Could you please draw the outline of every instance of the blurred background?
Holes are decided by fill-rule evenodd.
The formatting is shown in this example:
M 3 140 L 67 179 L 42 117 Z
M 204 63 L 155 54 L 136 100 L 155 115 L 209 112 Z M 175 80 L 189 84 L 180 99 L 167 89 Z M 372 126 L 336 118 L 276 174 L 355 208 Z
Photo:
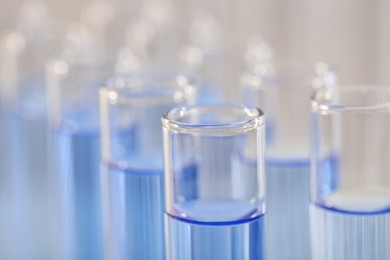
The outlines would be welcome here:
M 44 201 L 53 195 L 45 183 L 52 159 L 44 157 L 51 154 L 45 148 L 47 126 L 61 128 L 60 121 L 74 121 L 79 130 L 99 130 L 97 89 L 103 84 L 100 78 L 140 71 L 152 67 L 159 69 L 176 68 L 189 71 L 197 76 L 205 91 L 199 99 L 203 102 L 239 101 L 239 81 L 242 65 L 260 62 L 267 62 L 274 57 L 282 59 L 289 58 L 302 61 L 323 61 L 335 65 L 340 83 L 363 83 L 390 84 L 390 27 L 390 1 L 382 0 L 243 0 L 237 1 L 217 0 L 11 0 L 0 0 L 0 112 L 16 111 L 23 120 L 21 125 L 0 120 L 0 159 L 1 172 L 19 173 L 25 182 L 22 186 L 18 176 L 0 174 L 0 206 L 4 206 L 6 210 L 0 210 L 0 242 L 9 239 L 2 230 L 12 229 L 8 234 L 14 235 L 14 240 L 0 248 L 0 259 L 26 259 L 23 254 L 18 258 L 8 257 L 18 251 L 20 239 L 30 235 L 38 251 L 36 259 L 55 259 L 46 252 L 49 236 L 41 236 L 42 242 L 35 242 L 35 234 L 45 234 L 46 220 L 56 219 L 56 215 L 44 214 Z M 113 71 L 105 71 L 107 75 L 91 66 L 91 73 L 82 66 L 72 66 L 78 62 L 89 64 L 102 63 L 107 60 L 115 64 Z M 90 151 L 94 152 L 93 171 L 98 172 L 100 159 L 98 139 Z M 22 219 L 23 211 L 32 211 L 31 223 Z M 72 162 L 79 158 L 78 154 L 86 155 L 93 154 L 86 152 L 73 152 Z M 60 58 L 63 62 L 49 64 L 48 58 Z M 213 95 L 206 86 L 213 86 L 220 93 Z M 74 111 L 78 118 L 70 120 L 66 117 Z M 93 257 L 85 258 L 64 257 L 67 259 L 98 259 Z M 21 235 L 18 229 L 32 229 Z M 48 97 L 48 108 L 44 107 L 46 93 Z M 24 121 L 37 124 L 24 126 Z M 65 167 L 72 164 L 64 160 Z M 31 201 L 23 201 L 27 197 L 32 197 Z M 99 181 L 94 179 L 96 186 L 97 191 Z M 25 210 L 24 203 L 32 208 Z M 57 78 L 50 78 L 53 71 Z M 6 127 L 8 133 L 1 133 Z M 84 182 L 90 185 L 90 178 Z M 33 182 L 30 178 L 42 181 Z M 54 71 L 45 70 L 46 66 Z M 2 167 L 10 162 L 11 166 Z M 12 252 L 7 256 L 7 249 Z M 15 225 L 8 227 L 11 222 Z
M 162 0 L 158 1 L 136 0 L 129 1 L 121 0 L 106 1 L 111 7 L 114 13 L 108 29 L 109 34 L 108 41 L 113 46 L 120 46 L 125 40 L 125 32 L 129 24 L 135 21 L 147 4 L 157 2 L 172 9 L 168 16 L 175 21 L 175 25 L 179 28 L 177 33 L 185 33 L 194 14 L 201 10 L 207 10 L 216 18 L 221 28 L 224 43 L 242 45 L 247 41 L 248 36 L 255 33 L 259 34 L 273 45 L 276 56 L 289 56 L 304 57 L 311 60 L 321 59 L 338 65 L 341 82 L 351 82 L 390 83 L 390 76 L 387 70 L 390 64 L 390 51 L 388 47 L 390 42 L 390 34 L 388 26 L 390 22 L 390 2 L 383 0 L 320 0 L 316 1 L 302 0 L 244 0 L 238 1 L 216 0 L 211 1 L 203 0 Z M 70 0 L 66 1 L 48 0 L 46 2 L 54 17 L 65 20 L 79 20 L 85 5 L 93 1 L 81 0 Z M 18 16 L 16 15 L 22 4 L 23 0 L 0 0 L 0 30 L 5 30 L 14 24 Z M 93 19 L 99 20 L 99 14 L 95 15 Z

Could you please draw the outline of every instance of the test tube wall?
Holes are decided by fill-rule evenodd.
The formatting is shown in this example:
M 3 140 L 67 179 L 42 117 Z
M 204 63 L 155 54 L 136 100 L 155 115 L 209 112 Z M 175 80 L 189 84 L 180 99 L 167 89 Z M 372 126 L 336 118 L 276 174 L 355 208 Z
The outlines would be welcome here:
M 348 85 L 333 89 L 320 89 L 312 97 L 312 136 L 311 149 L 312 159 L 311 186 L 312 190 L 311 209 L 311 234 L 312 258 L 320 260 L 341 259 L 345 260 L 360 259 L 385 260 L 390 258 L 389 240 L 390 236 L 390 172 L 389 151 L 390 140 L 388 134 L 390 127 L 390 87 L 386 86 L 358 85 Z
M 105 240 L 107 248 L 107 259 L 119 260 L 124 259 L 139 259 L 152 260 L 165 259 L 164 234 L 164 217 L 163 155 L 161 122 L 160 118 L 165 111 L 175 106 L 194 102 L 196 95 L 196 88 L 194 82 L 184 75 L 171 72 L 149 71 L 145 73 L 114 77 L 106 87 L 101 89 L 100 95 L 102 138 L 102 149 L 105 204 Z
M 281 61 L 270 59 L 266 61 L 262 58 L 246 68 L 242 75 L 242 92 L 244 104 L 261 107 L 267 115 L 266 136 L 266 147 L 267 213 L 265 220 L 265 257 L 269 260 L 278 260 L 287 259 L 306 260 L 310 259 L 309 216 L 309 197 L 310 191 L 309 174 L 310 170 L 309 159 L 309 141 L 310 97 L 315 88 L 325 85 L 330 86 L 334 84 L 335 76 L 326 64 L 321 63 L 311 66 L 298 61 Z
M 115 74 L 115 63 L 104 53 L 96 52 L 91 49 L 79 49 L 65 49 L 58 58 L 50 60 L 47 65 L 47 90 L 48 94 L 50 143 L 52 150 L 50 157 L 50 165 L 53 203 L 55 210 L 55 227 L 57 235 L 57 246 L 59 254 L 56 259 L 103 259 L 103 241 L 100 164 L 100 149 L 99 104 L 98 90 L 104 84 L 105 80 Z
M 58 35 L 61 31 L 57 23 L 53 22 L 50 11 L 44 2 L 38 1 L 30 1 L 22 6 L 15 23 L 9 31 L 4 34 L 1 41 L 0 62 L 0 96 L 1 138 L 0 187 L 1 193 L 0 197 L 7 201 L 0 201 L 0 227 L 0 232 L 6 240 L 0 242 L 0 257 L 6 259 L 46 259 L 52 257 L 50 227 L 51 218 L 49 204 L 49 182 L 47 154 L 47 114 L 45 88 L 45 62 L 58 42 Z M 38 239 L 34 234 L 40 233 Z M 21 246 L 25 250 L 20 250 Z
M 167 259 L 174 260 L 184 259 L 203 260 L 221 259 L 238 260 L 258 260 L 263 259 L 263 216 L 265 212 L 264 145 L 264 115 L 259 109 L 235 105 L 180 106 L 165 113 L 162 119 L 164 139 L 166 216 L 166 239 Z

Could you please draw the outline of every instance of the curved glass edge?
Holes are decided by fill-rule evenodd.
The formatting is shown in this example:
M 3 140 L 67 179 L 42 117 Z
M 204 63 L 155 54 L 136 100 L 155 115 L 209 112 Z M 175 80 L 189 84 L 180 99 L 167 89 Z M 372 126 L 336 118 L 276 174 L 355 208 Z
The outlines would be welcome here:
M 270 157 L 272 158 L 266 158 L 265 160 L 266 164 L 264 164 L 268 167 L 310 167 L 310 159 L 308 158 L 302 158 L 282 159 L 276 158 Z
M 257 215 L 251 218 L 242 219 L 238 220 L 228 221 L 215 222 L 211 221 L 200 221 L 189 219 L 184 218 L 173 215 L 167 212 L 165 212 L 166 214 L 175 219 L 181 221 L 191 224 L 200 225 L 218 226 L 235 225 L 244 224 L 252 222 L 264 217 L 265 213 Z
M 222 104 L 218 105 L 199 105 L 176 107 L 164 113 L 161 119 L 163 127 L 169 130 L 180 133 L 209 134 L 231 135 L 232 134 L 244 133 L 262 126 L 265 124 L 265 115 L 259 108 L 253 107 L 247 107 L 242 105 L 232 104 Z M 248 119 L 230 123 L 209 123 L 205 124 L 191 123 L 183 123 L 171 117 L 174 112 L 180 115 L 178 118 L 183 117 L 185 112 L 198 109 L 206 111 L 209 109 L 240 109 L 246 112 Z
M 302 62 L 290 60 L 277 60 L 273 62 L 257 63 L 250 65 L 245 65 L 242 69 L 240 81 L 244 88 L 254 89 L 254 90 L 266 87 L 305 87 L 310 86 L 316 89 L 323 87 L 331 87 L 335 85 L 337 81 L 336 68 L 334 65 L 326 62 L 320 61 L 310 63 L 306 62 L 297 68 L 296 64 Z
M 143 104 L 161 103 L 166 102 L 180 103 L 186 100 L 191 100 L 196 98 L 197 87 L 194 79 L 181 74 L 171 74 L 163 79 L 163 82 L 160 82 L 160 77 L 155 75 L 132 74 L 125 76 L 118 76 L 108 79 L 104 87 L 100 88 L 101 95 L 105 95 L 107 101 L 113 104 L 132 104 L 136 102 Z M 139 88 L 142 86 L 150 84 L 154 87 Z M 135 84 L 139 87 L 133 87 L 132 84 Z
M 157 167 L 146 167 L 148 166 L 141 167 L 144 165 L 133 165 L 125 163 L 109 161 L 105 161 L 107 162 L 102 162 L 102 165 L 110 170 L 121 172 L 122 172 L 129 175 L 138 175 L 143 174 L 141 175 L 156 176 L 163 176 L 164 172 L 163 171 L 163 166 Z
M 357 84 L 353 85 L 338 86 L 338 88 L 329 88 L 323 87 L 318 89 L 312 94 L 311 101 L 312 112 L 328 113 L 333 112 L 365 112 L 383 110 L 390 110 L 390 86 L 382 85 Z M 363 91 L 367 93 L 380 90 L 389 94 L 389 100 L 386 102 L 378 102 L 377 104 L 367 105 L 353 105 L 333 104 L 331 103 L 332 99 L 337 92 L 339 94 L 343 92 L 350 91 L 356 93 L 359 91 Z
M 369 211 L 371 212 L 365 211 L 355 211 L 345 210 L 335 207 L 330 207 L 325 205 L 325 204 L 318 201 L 314 201 L 313 204 L 318 207 L 323 209 L 332 211 L 338 213 L 354 215 L 373 215 L 386 214 L 390 214 L 390 205 L 389 207 L 382 210 L 374 211 Z

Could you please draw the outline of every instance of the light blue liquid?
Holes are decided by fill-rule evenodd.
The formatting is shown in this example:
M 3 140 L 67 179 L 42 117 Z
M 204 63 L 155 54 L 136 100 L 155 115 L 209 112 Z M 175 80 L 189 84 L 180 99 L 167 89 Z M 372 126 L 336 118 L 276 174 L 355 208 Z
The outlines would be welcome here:
M 9 253 L 8 259 L 52 259 L 51 241 L 50 234 L 50 222 L 51 218 L 49 204 L 49 178 L 47 166 L 47 124 L 43 108 L 29 107 L 24 108 L 20 106 L 17 111 L 7 111 L 4 115 L 3 119 L 4 125 L 4 134 L 7 150 L 5 153 L 5 168 L 4 172 L 7 176 L 5 181 L 7 188 L 5 191 L 7 195 L 7 204 L 6 208 L 7 214 L 7 231 L 9 236 L 7 246 Z M 24 250 L 20 250 L 21 246 Z
M 386 260 L 390 259 L 390 212 L 373 214 L 353 214 L 340 212 L 333 209 L 329 209 L 315 205 L 311 205 L 311 221 L 312 259 L 321 260 Z
M 163 214 L 164 210 L 163 169 L 148 170 L 129 168 L 121 169 L 115 165 L 111 165 L 106 169 L 109 186 L 109 204 L 111 237 L 108 238 L 111 246 L 110 260 L 125 260 L 129 259 L 146 260 L 154 260 L 165 259 L 164 236 L 164 219 Z
M 183 220 L 171 216 L 166 214 L 166 227 L 167 232 L 166 236 L 167 246 L 167 259 L 174 260 L 190 259 L 193 260 L 213 260 L 217 259 L 232 260 L 263 260 L 263 217 L 259 217 L 251 221 L 230 223 L 229 222 L 215 223 L 201 223 Z
M 0 220 L 5 228 L 0 228 L 0 259 L 20 260 L 18 259 L 40 260 L 53 259 L 52 240 L 50 226 L 51 214 L 49 199 L 50 195 L 49 188 L 49 177 L 47 156 L 48 152 L 47 140 L 48 134 L 46 116 L 46 104 L 44 96 L 44 75 L 37 73 L 29 75 L 19 75 L 18 81 L 19 85 L 18 102 L 11 105 L 5 95 L 1 104 L 0 135 L 0 153 L 1 158 L 0 163 L 0 183 L 0 194 L 3 206 L 0 210 Z M 6 240 L 4 244 L 2 239 Z
M 173 169 L 169 186 L 171 190 L 167 194 L 172 194 L 170 200 L 172 204 L 168 205 L 166 213 L 166 237 L 167 259 L 172 260 L 179 260 L 183 259 L 200 260 L 225 259 L 230 260 L 254 260 L 263 259 L 263 213 L 262 202 L 260 197 L 261 191 L 259 186 L 264 185 L 259 178 L 258 169 L 256 158 L 250 158 L 240 153 L 235 151 L 237 144 L 247 140 L 242 136 L 215 137 L 211 135 L 199 138 L 199 152 L 195 158 L 183 158 L 181 153 L 173 153 Z M 183 169 L 183 162 L 192 163 L 195 167 L 190 171 Z M 185 143 L 178 142 L 178 147 L 184 147 Z
M 6 183 L 5 185 L 7 175 L 6 172 L 7 171 L 6 164 L 7 161 L 5 156 L 7 155 L 7 151 L 6 146 L 7 142 L 6 141 L 6 133 L 5 128 L 7 127 L 6 123 L 5 114 L 2 107 L 0 106 L 0 157 L 0 195 L 4 195 L 2 193 L 6 187 Z
M 101 196 L 100 149 L 100 135 L 98 131 L 73 131 L 70 129 L 60 129 L 60 131 L 53 133 L 53 145 L 56 150 L 52 166 L 55 176 L 54 184 L 57 188 L 57 192 L 56 201 L 58 201 L 57 216 L 58 220 L 57 227 L 62 240 L 60 241 L 59 250 L 63 259 L 81 260 L 90 259 L 96 260 L 103 259 Z
M 309 201 L 310 189 L 309 174 L 310 170 L 309 165 L 309 161 L 300 161 L 268 161 L 266 168 L 266 185 L 267 193 L 266 197 L 267 213 L 265 219 L 265 254 L 267 260 L 310 260 L 309 216 Z
M 12 241 L 15 240 L 12 236 L 13 232 L 12 231 L 12 206 L 13 204 L 11 198 L 11 177 L 8 164 L 9 160 L 7 148 L 11 145 L 6 135 L 6 129 L 8 126 L 5 114 L 0 106 L 0 259 L 12 259 L 12 247 L 17 245 L 13 245 Z

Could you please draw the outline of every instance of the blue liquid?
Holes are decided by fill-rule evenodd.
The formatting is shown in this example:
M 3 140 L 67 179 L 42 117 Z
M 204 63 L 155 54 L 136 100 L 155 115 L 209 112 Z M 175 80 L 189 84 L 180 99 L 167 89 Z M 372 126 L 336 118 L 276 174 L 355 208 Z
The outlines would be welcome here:
M 5 157 L 7 154 L 6 146 L 7 142 L 6 138 L 6 133 L 5 129 L 7 126 L 5 116 L 5 114 L 1 106 L 0 107 L 0 157 L 0 195 L 4 194 L 2 193 L 6 187 L 5 183 L 7 175 L 6 174 L 7 170 L 6 163 L 7 161 Z
M 12 251 L 13 247 L 12 240 L 16 240 L 12 236 L 13 232 L 11 226 L 12 228 L 12 212 L 11 189 L 11 182 L 8 161 L 9 163 L 8 152 L 6 147 L 10 147 L 11 144 L 9 140 L 6 135 L 6 129 L 8 126 L 6 119 L 6 115 L 0 106 L 0 172 L 0 259 L 13 259 Z
M 234 223 L 224 222 L 219 224 L 195 223 L 178 219 L 166 214 L 167 236 L 167 259 L 174 260 L 181 260 L 185 259 L 198 260 L 213 260 L 217 259 L 232 260 L 259 260 L 263 259 L 263 217 L 259 217 L 251 221 L 240 223 Z
M 111 252 L 108 259 L 119 260 L 131 259 L 138 260 L 152 260 L 165 259 L 164 236 L 164 220 L 163 216 L 164 208 L 164 194 L 163 173 L 161 166 L 153 170 L 133 169 L 130 168 L 122 169 L 112 164 L 106 171 L 109 184 L 109 194 L 110 216 L 109 225 L 112 233 L 107 242 L 110 243 Z
M 6 181 L 7 206 L 8 244 L 9 255 L 6 259 L 52 259 L 50 228 L 49 187 L 49 178 L 47 166 L 47 124 L 45 120 L 45 115 L 43 110 L 33 107 L 29 107 L 24 109 L 19 108 L 19 110 L 5 113 L 3 118 L 4 126 L 4 137 L 7 149 L 4 159 L 8 162 L 4 165 L 4 172 L 7 176 Z M 22 246 L 23 250 L 19 250 Z
M 42 260 L 55 258 L 52 249 L 52 239 L 50 227 L 51 217 L 49 184 L 48 163 L 47 157 L 48 151 L 47 140 L 48 134 L 46 116 L 46 103 L 44 97 L 44 75 L 34 73 L 25 78 L 23 74 L 17 79 L 19 84 L 18 103 L 12 103 L 12 107 L 8 102 L 1 103 L 0 128 L 0 154 L 1 158 L 0 167 L 0 205 L 0 222 L 5 228 L 0 227 L 0 259 L 25 260 Z
M 265 219 L 265 254 L 267 260 L 310 260 L 309 217 L 309 206 L 310 188 L 309 175 L 310 169 L 308 161 L 300 161 L 268 161 L 266 166 L 267 208 L 267 213 Z
M 390 213 L 356 214 L 338 212 L 333 209 L 329 209 L 312 204 L 311 209 L 311 224 L 312 246 L 312 258 L 318 260 L 386 260 L 390 259 Z
M 98 260 L 103 258 L 102 225 L 101 198 L 100 153 L 100 136 L 98 131 L 90 132 L 74 132 L 61 129 L 61 132 L 53 132 L 53 144 L 56 149 L 56 156 L 53 160 L 53 170 L 56 176 L 55 183 L 58 190 L 58 195 L 56 199 L 58 202 L 58 219 L 57 226 L 62 240 L 59 247 L 63 259 L 82 260 L 89 259 Z

